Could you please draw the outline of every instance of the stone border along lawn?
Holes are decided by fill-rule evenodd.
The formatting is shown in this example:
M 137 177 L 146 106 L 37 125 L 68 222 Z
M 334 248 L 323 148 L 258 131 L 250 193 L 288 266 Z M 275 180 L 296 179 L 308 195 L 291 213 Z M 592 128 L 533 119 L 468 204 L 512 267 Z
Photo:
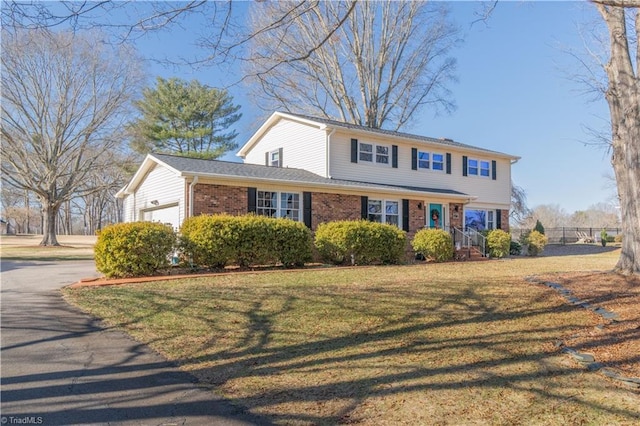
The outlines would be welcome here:
M 561 347 L 563 352 L 568 354 L 576 361 L 587 368 L 590 371 L 597 371 L 601 374 L 625 386 L 635 389 L 640 389 L 640 378 L 636 377 L 629 377 L 625 376 L 611 367 L 604 367 L 602 363 L 596 361 L 594 355 L 586 353 L 581 353 L 570 347 L 565 346 L 564 342 L 556 341 L 556 347 Z M 572 292 L 561 285 L 554 282 L 539 280 L 534 277 L 526 277 L 525 279 L 529 282 L 537 284 L 541 284 L 555 290 L 567 300 L 572 305 L 584 308 L 593 312 L 609 323 L 616 322 L 620 319 L 618 314 L 601 307 L 595 306 L 574 296 Z M 605 328 L 607 324 L 597 326 L 601 329 Z

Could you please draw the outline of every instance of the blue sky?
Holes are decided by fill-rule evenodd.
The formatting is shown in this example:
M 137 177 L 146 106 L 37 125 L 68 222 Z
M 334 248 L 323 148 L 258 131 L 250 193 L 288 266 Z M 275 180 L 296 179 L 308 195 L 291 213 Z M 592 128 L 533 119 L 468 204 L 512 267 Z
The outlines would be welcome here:
M 452 16 L 464 35 L 464 42 L 452 53 L 458 60 L 458 83 L 451 86 L 457 109 L 451 114 L 434 117 L 433 111 L 423 110 L 417 114 L 411 127 L 403 129 L 408 132 L 433 137 L 446 137 L 465 143 L 516 155 L 523 158 L 512 167 L 514 183 L 526 190 L 529 207 L 545 204 L 557 204 L 568 212 L 583 210 L 596 203 L 612 201 L 615 190 L 605 175 L 611 175 L 609 156 L 603 148 L 584 145 L 593 141 L 585 127 L 607 128 L 608 109 L 604 100 L 595 102 L 581 93 L 583 88 L 569 77 L 577 65 L 566 52 L 567 47 L 579 50 L 582 43 L 578 28 L 580 24 L 593 19 L 596 10 L 583 2 L 513 2 L 501 1 L 486 23 L 478 22 L 471 26 L 479 6 L 476 2 L 449 2 Z M 170 57 L 197 55 L 197 49 L 191 46 L 197 25 L 159 35 L 151 35 L 137 42 L 141 53 L 145 57 Z M 168 67 L 151 62 L 149 69 L 152 81 L 157 76 L 196 79 L 211 86 L 219 87 L 233 80 L 238 74 L 213 68 Z M 230 89 L 236 103 L 242 106 L 243 118 L 238 122 L 239 142 L 241 146 L 259 126 L 261 111 L 252 107 L 244 87 L 236 86 Z M 223 159 L 238 161 L 234 152 Z

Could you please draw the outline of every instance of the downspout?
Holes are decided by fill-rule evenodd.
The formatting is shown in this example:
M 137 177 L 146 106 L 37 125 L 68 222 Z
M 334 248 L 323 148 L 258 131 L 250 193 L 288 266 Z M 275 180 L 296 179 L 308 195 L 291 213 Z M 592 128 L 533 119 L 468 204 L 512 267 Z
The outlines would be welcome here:
M 336 132 L 336 128 L 333 128 L 330 133 L 327 134 L 326 143 L 326 177 L 330 179 L 331 179 L 330 166 L 330 143 L 332 135 Z
M 189 216 L 187 217 L 193 217 L 194 203 L 193 199 L 194 195 L 194 188 L 195 186 L 198 182 L 198 175 L 194 176 L 193 180 L 189 185 L 189 207 L 188 212 Z

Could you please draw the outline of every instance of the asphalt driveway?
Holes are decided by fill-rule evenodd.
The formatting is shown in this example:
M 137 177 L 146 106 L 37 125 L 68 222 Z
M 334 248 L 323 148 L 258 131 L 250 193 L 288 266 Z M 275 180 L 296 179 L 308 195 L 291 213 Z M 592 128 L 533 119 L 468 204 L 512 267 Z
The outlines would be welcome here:
M 1 320 L 1 424 L 74 425 L 78 424 L 153 425 L 230 425 L 269 424 L 266 420 L 251 415 L 219 397 L 210 389 L 199 386 L 192 376 L 179 370 L 158 355 L 121 332 L 103 328 L 91 318 L 66 304 L 58 289 L 83 277 L 96 276 L 94 261 L 39 262 L 35 261 L 2 261 L 0 314 Z

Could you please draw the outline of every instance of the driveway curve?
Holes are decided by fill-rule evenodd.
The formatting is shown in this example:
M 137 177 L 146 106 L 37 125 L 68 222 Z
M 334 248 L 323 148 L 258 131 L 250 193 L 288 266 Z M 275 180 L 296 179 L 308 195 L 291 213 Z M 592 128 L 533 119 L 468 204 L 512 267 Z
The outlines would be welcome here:
M 214 394 L 212 389 L 199 386 L 191 375 L 181 371 L 154 352 L 121 332 L 104 328 L 92 318 L 70 306 L 61 298 L 60 288 L 81 278 L 97 275 L 93 261 L 42 262 L 38 261 L 2 261 L 0 278 L 2 283 L 0 312 L 1 322 L 1 424 L 86 425 L 234 425 L 269 424 L 268 420 L 254 416 Z

